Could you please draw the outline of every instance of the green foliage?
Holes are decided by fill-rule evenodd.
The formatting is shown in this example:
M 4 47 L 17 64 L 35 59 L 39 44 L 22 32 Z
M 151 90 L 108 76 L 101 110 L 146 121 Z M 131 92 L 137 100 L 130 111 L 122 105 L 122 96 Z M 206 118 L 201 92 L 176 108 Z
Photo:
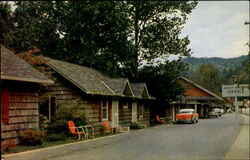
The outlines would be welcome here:
M 192 76 L 191 79 L 195 82 L 199 84 L 205 88 L 219 95 L 221 94 L 221 92 L 222 78 L 220 73 L 218 69 L 212 64 L 203 64 L 199 66 L 199 67 L 196 71 Z
M 189 43 L 188 37 L 180 38 L 181 30 L 187 19 L 187 15 L 195 8 L 198 2 L 178 1 L 99 1 L 83 1 L 79 2 L 69 1 L 15 1 L 17 7 L 11 16 L 11 23 L 16 25 L 7 34 L 12 36 L 6 36 L 14 38 L 12 43 L 6 43 L 9 47 L 14 48 L 17 52 L 24 51 L 35 48 L 41 49 L 43 55 L 54 58 L 90 67 L 104 71 L 114 76 L 119 75 L 125 76 L 134 79 L 138 78 L 137 72 L 144 59 L 149 64 L 156 58 L 169 56 L 170 54 L 182 56 L 188 56 L 192 52 L 187 47 Z
M 65 134 L 48 134 L 50 135 L 46 136 L 46 140 L 50 142 L 58 141 L 63 140 L 65 140 L 67 138 Z
M 47 129 L 49 121 L 47 117 L 41 114 L 39 114 L 39 128 L 43 129 Z
M 142 68 L 139 72 L 139 81 L 148 83 L 147 84 L 147 86 L 150 94 L 151 94 L 155 97 L 161 100 L 171 100 L 175 99 L 176 95 L 178 95 L 182 92 L 183 88 L 175 81 L 173 81 L 185 71 L 188 69 L 186 64 L 182 63 L 179 59 L 175 61 L 171 61 L 171 62 L 167 61 L 165 64 L 161 64 L 157 66 L 146 66 Z
M 1 44 L 11 44 L 12 42 L 12 38 L 13 38 L 11 34 L 11 32 L 14 26 L 13 27 L 13 23 L 11 19 L 11 8 L 9 2 L 5 2 L 1 1 L 0 4 L 0 31 L 1 29 L 0 36 L 0 40 Z
M 86 123 L 86 117 L 84 109 L 86 106 L 84 103 L 83 105 L 79 99 L 72 101 L 72 103 L 70 104 L 60 105 L 56 111 L 55 115 L 52 120 L 52 121 L 51 125 L 50 123 L 48 129 L 48 133 L 54 133 L 58 134 L 61 133 L 68 134 L 69 132 L 68 125 L 68 121 L 70 120 L 74 121 L 76 125 L 85 125 Z
M 27 129 L 29 130 L 22 131 L 20 135 L 21 144 L 24 145 L 41 145 L 43 143 L 43 139 L 46 135 L 45 131 L 37 129 Z
M 56 119 L 56 120 L 49 124 L 48 127 L 48 134 L 52 134 L 54 133 L 58 134 L 62 133 L 64 134 L 68 134 L 69 131 L 68 126 L 68 120 L 64 119 Z
M 146 62 L 147 64 L 151 64 L 157 58 L 161 58 L 168 57 L 170 54 L 175 55 L 184 56 L 188 56 L 191 54 L 191 50 L 187 48 L 189 42 L 188 37 L 180 38 L 181 30 L 187 19 L 187 15 L 190 14 L 197 4 L 197 2 L 179 1 L 148 1 L 144 2 L 140 1 L 128 1 L 128 14 L 131 18 L 131 24 L 129 28 L 131 36 L 131 40 L 134 44 L 133 47 L 132 58 L 129 65 L 129 68 L 127 68 L 127 75 L 131 78 L 137 80 L 138 76 L 138 68 L 142 65 L 142 61 Z
M 232 84 L 234 83 L 233 78 L 232 80 L 233 75 L 239 75 L 239 83 L 249 83 L 249 74 L 250 72 L 246 70 L 250 67 L 246 65 L 249 64 L 249 56 L 239 56 L 241 57 L 231 58 L 198 58 L 192 57 L 188 58 L 184 58 L 182 61 L 186 63 L 190 66 L 190 68 L 187 73 L 188 75 L 192 76 L 196 71 L 199 67 L 200 65 L 205 64 L 211 63 L 212 64 L 218 69 L 222 77 L 222 83 L 225 84 Z
M 130 129 L 136 129 L 134 130 L 138 129 L 142 129 L 143 127 L 138 124 L 139 123 L 134 122 L 130 124 Z
M 238 74 L 239 78 L 238 79 L 238 83 L 243 84 L 249 84 L 250 82 L 250 51 L 247 56 L 247 59 L 242 62 L 242 68 L 238 71 L 240 71 Z

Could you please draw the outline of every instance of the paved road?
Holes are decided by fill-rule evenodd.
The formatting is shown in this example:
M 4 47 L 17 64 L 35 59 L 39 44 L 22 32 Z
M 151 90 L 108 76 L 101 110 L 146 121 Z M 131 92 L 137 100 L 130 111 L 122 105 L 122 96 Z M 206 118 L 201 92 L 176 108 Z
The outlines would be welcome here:
M 118 136 L 90 141 L 86 143 L 84 142 L 57 148 L 26 154 L 22 154 L 18 156 L 6 158 L 22 160 L 23 159 L 27 160 L 30 159 L 41 160 L 39 159 L 48 160 L 80 160 L 84 159 L 89 160 L 101 160 L 105 159 L 110 160 L 159 160 L 174 159 L 179 160 L 190 159 L 203 159 L 207 160 L 216 159 L 223 159 L 226 154 L 235 140 L 242 126 L 243 120 L 241 116 L 236 117 L 235 114 L 227 114 L 215 119 L 198 120 L 200 121 L 196 124 L 184 124 L 166 125 L 152 128 L 136 132 L 132 132 Z

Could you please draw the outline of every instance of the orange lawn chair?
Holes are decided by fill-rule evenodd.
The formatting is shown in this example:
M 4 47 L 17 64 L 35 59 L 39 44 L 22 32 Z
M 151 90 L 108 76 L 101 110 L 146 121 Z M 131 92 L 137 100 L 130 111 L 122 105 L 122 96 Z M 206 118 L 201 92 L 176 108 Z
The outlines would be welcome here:
M 71 133 L 77 135 L 78 135 L 78 142 L 80 140 L 81 136 L 81 134 L 82 136 L 83 134 L 86 139 L 86 132 L 85 132 L 83 127 L 76 127 L 74 122 L 72 121 L 68 121 L 68 125 L 70 132 Z
M 108 121 L 103 121 L 102 123 L 104 126 L 106 132 L 107 130 L 112 132 L 112 135 L 114 133 L 114 129 L 117 127 L 111 127 Z
M 161 119 L 158 114 L 157 116 L 156 114 L 156 121 L 159 123 L 165 123 L 165 120 Z

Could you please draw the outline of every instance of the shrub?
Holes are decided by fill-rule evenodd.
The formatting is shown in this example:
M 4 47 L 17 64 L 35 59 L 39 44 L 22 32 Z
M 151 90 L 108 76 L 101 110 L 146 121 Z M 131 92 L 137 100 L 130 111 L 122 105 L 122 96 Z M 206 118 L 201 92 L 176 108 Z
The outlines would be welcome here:
M 39 128 L 43 129 L 47 129 L 49 121 L 47 117 L 41 114 L 39 114 Z
M 72 103 L 68 104 L 60 105 L 57 109 L 55 113 L 55 115 L 52 120 L 52 122 L 48 127 L 48 133 L 51 134 L 62 134 L 69 135 L 68 122 L 70 120 L 74 121 L 76 126 L 81 126 L 86 125 L 85 111 L 84 109 L 86 106 L 86 104 L 82 104 L 80 100 L 74 100 Z
M 26 130 L 22 132 L 21 131 L 20 138 L 21 144 L 26 145 L 41 145 L 43 141 L 43 139 L 46 135 L 45 131 L 44 131 L 37 129 L 30 129 Z
M 69 130 L 68 127 L 68 120 L 62 119 L 58 119 L 53 122 L 54 123 L 49 124 L 48 129 L 48 133 L 54 133 L 58 134 L 62 133 L 67 134 Z
M 130 124 L 130 129 L 142 129 L 142 128 L 138 123 L 134 122 Z
M 67 138 L 65 134 L 51 134 L 47 136 L 46 139 L 46 140 L 51 142 L 55 141 L 64 140 Z

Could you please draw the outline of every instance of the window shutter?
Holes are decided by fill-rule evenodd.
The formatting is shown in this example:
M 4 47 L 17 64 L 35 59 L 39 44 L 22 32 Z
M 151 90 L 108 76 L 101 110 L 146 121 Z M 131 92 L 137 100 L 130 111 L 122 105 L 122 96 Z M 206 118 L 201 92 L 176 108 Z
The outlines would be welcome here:
M 99 121 L 102 121 L 102 101 L 100 101 L 99 104 Z
M 8 124 L 9 122 L 9 90 L 5 89 L 6 90 L 2 90 L 1 100 L 2 104 L 1 102 L 2 116 L 2 122 Z
M 108 104 L 108 120 L 111 121 L 112 120 L 111 117 L 112 117 L 111 114 L 112 105 L 112 101 L 109 101 Z

